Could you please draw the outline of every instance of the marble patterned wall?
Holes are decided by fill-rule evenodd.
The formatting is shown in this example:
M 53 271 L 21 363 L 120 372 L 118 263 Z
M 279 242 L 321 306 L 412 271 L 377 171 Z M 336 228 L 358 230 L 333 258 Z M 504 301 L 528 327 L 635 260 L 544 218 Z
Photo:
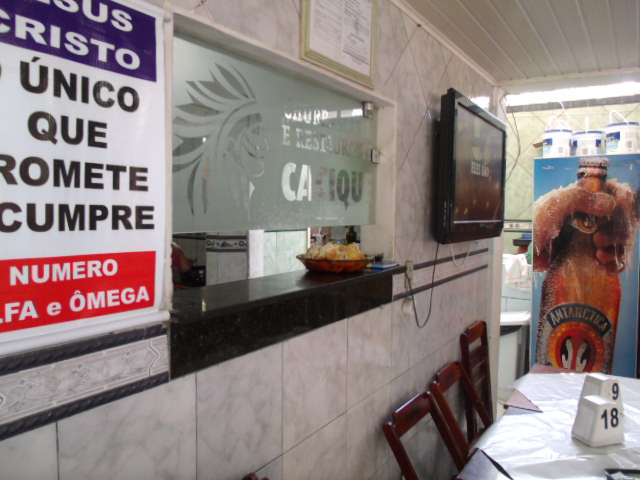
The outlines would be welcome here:
M 403 275 L 394 277 L 395 302 L 185 377 L 0 442 L 0 479 L 160 479 L 235 480 L 251 470 L 275 480 L 389 480 L 399 478 L 399 470 L 379 428 L 392 411 L 425 387 L 440 367 L 459 358 L 459 334 L 473 321 L 486 318 L 490 301 L 490 272 L 494 257 L 491 240 L 437 247 L 431 232 L 434 121 L 439 117 L 439 97 L 451 86 L 470 96 L 493 96 L 493 86 L 417 24 L 394 0 L 379 0 L 379 10 L 376 92 L 396 102 L 397 123 L 396 162 L 397 187 L 394 247 L 397 262 L 413 261 L 417 267 L 412 281 L 417 313 L 415 317 Z M 259 0 L 174 0 L 155 4 L 172 4 L 218 25 L 258 41 L 285 55 L 298 57 L 300 13 L 299 0 L 276 0 L 277 5 Z M 406 444 L 424 478 L 449 478 L 454 467 L 431 422 L 426 420 L 408 436 Z
M 280 273 L 284 273 L 304 269 L 304 265 L 294 256 L 304 253 L 307 247 L 307 230 L 295 230 L 293 231 L 270 231 L 264 232 L 263 254 L 264 256 L 264 275 L 270 275 Z

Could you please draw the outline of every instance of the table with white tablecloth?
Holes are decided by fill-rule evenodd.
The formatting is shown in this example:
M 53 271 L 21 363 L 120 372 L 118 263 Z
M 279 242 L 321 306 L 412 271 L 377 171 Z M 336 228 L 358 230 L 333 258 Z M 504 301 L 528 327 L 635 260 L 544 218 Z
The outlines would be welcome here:
M 542 411 L 538 412 L 511 408 L 485 432 L 476 445 L 497 462 L 516 480 L 549 479 L 573 479 L 588 480 L 605 478 L 604 470 L 608 468 L 631 469 L 640 469 L 640 380 L 623 377 L 618 377 L 623 404 L 624 443 L 605 447 L 593 448 L 573 438 L 571 432 L 577 409 L 579 397 L 586 374 L 570 373 L 529 373 L 516 381 L 514 388 Z

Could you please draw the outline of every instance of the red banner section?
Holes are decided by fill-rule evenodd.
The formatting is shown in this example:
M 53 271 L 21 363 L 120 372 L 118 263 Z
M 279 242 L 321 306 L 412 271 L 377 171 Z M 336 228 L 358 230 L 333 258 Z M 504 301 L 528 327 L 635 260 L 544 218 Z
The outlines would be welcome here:
M 135 252 L 27 259 L 0 260 L 0 333 L 145 308 L 154 306 L 155 251 Z

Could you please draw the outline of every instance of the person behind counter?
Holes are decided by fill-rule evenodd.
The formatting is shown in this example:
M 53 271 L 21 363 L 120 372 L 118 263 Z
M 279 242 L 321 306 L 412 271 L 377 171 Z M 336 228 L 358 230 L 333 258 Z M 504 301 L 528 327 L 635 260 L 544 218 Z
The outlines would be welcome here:
M 186 257 L 181 247 L 172 241 L 171 245 L 172 251 L 171 255 L 172 265 L 172 279 L 174 290 L 184 288 L 188 285 L 189 273 L 192 269 L 192 264 Z

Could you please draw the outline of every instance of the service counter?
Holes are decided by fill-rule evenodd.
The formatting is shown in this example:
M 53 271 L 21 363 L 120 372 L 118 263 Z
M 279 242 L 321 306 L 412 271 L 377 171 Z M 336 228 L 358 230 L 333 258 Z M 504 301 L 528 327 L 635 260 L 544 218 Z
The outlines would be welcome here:
M 404 266 L 380 271 L 366 269 L 362 272 L 338 274 L 300 271 L 175 291 L 169 327 L 170 373 L 172 379 L 250 352 L 391 302 L 393 298 L 392 289 L 392 275 L 404 272 Z

